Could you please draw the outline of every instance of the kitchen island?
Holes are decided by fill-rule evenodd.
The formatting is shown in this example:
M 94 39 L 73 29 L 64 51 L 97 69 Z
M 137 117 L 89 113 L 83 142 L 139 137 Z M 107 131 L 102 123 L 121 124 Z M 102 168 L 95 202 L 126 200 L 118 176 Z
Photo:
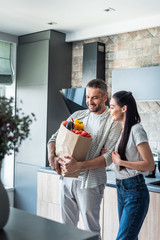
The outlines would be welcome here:
M 59 180 L 60 176 L 58 175 L 48 167 L 39 169 L 38 174 L 38 187 L 37 210 L 37 214 L 41 216 L 61 222 L 60 216 L 59 211 L 60 213 L 60 202 L 59 198 L 60 192 L 60 182 Z M 111 240 L 115 239 L 118 229 L 118 221 L 117 198 L 115 180 L 115 176 L 113 171 L 107 171 L 107 180 L 106 187 L 104 193 L 104 197 L 101 205 L 100 220 L 101 229 L 102 235 L 102 240 Z M 152 178 L 145 178 L 150 194 L 150 204 L 148 213 L 140 233 L 139 240 L 158 240 L 160 235 L 160 227 L 159 229 L 160 221 L 159 213 L 160 211 L 160 186 L 149 185 L 152 182 L 154 182 L 160 179 Z M 78 227 L 84 229 L 81 218 Z
M 3 240 L 48 240 L 52 239 L 59 240 L 85 240 L 83 239 L 90 240 L 98 240 L 98 235 L 95 233 L 93 233 L 75 228 L 75 227 L 64 224 L 59 223 L 40 217 L 34 215 L 18 209 L 14 208 L 10 208 L 10 214 L 9 219 L 3 230 L 0 231 L 0 239 Z

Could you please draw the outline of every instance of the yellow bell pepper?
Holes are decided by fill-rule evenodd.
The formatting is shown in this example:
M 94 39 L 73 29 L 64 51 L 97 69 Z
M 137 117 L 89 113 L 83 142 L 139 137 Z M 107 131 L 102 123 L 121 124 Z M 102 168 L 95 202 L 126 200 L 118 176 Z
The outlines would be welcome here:
M 76 119 L 75 121 L 74 119 L 74 128 L 76 129 L 83 130 L 83 122 L 80 120 Z

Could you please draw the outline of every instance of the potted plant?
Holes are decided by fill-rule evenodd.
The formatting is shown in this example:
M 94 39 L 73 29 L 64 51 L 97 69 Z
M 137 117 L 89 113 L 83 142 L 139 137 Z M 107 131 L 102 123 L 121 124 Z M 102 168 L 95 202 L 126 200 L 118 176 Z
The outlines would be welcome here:
M 18 152 L 20 146 L 23 140 L 24 140 L 29 136 L 30 130 L 30 126 L 35 119 L 35 116 L 32 112 L 30 115 L 26 115 L 23 113 L 21 108 L 15 108 L 14 99 L 12 98 L 0 97 L 0 169 L 1 171 L 2 160 L 4 159 L 5 155 L 9 155 L 13 153 L 13 151 Z M 0 229 L 3 228 L 6 223 L 8 219 L 9 213 L 9 202 L 8 195 L 0 179 Z

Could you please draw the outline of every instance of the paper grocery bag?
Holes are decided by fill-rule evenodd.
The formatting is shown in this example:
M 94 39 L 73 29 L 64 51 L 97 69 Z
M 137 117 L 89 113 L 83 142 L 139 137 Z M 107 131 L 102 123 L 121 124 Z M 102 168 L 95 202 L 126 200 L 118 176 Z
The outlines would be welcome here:
M 84 161 L 88 152 L 92 139 L 93 138 L 89 138 L 81 136 L 80 136 L 67 129 L 63 124 L 61 124 L 59 130 L 56 140 L 56 155 L 65 161 L 67 160 L 63 157 L 66 156 L 70 156 L 74 157 L 77 161 Z M 65 175 L 65 177 L 73 177 L 77 178 L 79 176 L 79 172 L 80 171 Z

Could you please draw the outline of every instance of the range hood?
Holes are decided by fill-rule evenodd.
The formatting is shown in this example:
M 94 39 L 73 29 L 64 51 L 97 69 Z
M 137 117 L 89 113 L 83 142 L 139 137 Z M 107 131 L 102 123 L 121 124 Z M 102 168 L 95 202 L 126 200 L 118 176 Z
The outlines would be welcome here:
M 79 110 L 87 109 L 85 93 L 85 88 L 88 82 L 93 79 L 98 78 L 99 78 L 105 81 L 105 44 L 98 42 L 93 42 L 91 43 L 87 43 L 83 45 L 83 73 L 82 84 L 82 88 L 78 88 L 62 89 L 60 92 L 65 102 L 68 109 L 71 114 L 76 111 Z
M 69 89 L 63 89 L 59 92 L 61 93 L 64 100 L 68 109 L 71 114 L 78 110 L 82 110 L 87 108 L 86 101 L 85 92 L 85 88 L 71 88 Z

